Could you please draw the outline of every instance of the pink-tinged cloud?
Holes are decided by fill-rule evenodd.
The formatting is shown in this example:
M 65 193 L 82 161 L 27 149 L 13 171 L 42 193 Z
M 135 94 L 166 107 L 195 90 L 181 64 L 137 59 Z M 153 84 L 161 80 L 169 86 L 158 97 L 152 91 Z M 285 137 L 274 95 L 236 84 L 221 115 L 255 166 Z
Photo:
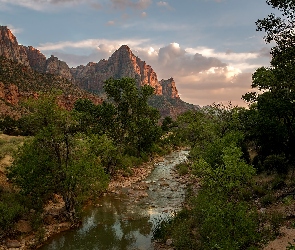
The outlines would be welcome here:
M 106 23 L 108 24 L 106 25 L 111 26 L 115 25 L 115 21 L 111 20 Z
M 139 0 L 135 1 L 129 0 L 110 0 L 112 7 L 112 8 L 119 9 L 133 8 L 134 9 L 142 10 L 146 9 L 151 5 L 152 1 L 153 0 Z

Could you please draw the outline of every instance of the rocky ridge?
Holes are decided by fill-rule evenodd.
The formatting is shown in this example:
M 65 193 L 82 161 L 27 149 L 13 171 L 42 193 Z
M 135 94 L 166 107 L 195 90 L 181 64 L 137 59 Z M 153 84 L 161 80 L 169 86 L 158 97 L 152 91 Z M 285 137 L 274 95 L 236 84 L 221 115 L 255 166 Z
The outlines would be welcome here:
M 198 106 L 192 105 L 184 102 L 180 99 L 174 78 L 159 81 L 156 73 L 151 66 L 133 54 L 131 50 L 127 45 L 123 45 L 107 60 L 103 59 L 98 62 L 89 62 L 86 66 L 82 65 L 75 68 L 71 68 L 64 62 L 53 56 L 47 58 L 37 49 L 31 46 L 27 46 L 19 45 L 16 38 L 6 26 L 0 26 L 0 56 L 11 60 L 40 73 L 54 75 L 66 79 L 79 88 L 98 94 L 103 94 L 103 89 L 104 81 L 112 77 L 117 79 L 124 77 L 130 77 L 135 79 L 138 86 L 149 85 L 155 89 L 156 96 L 150 101 L 150 105 L 158 108 L 163 116 L 169 115 L 175 117 L 186 110 L 199 108 Z
M 115 78 L 130 77 L 136 79 L 138 86 L 144 85 L 148 85 L 152 86 L 155 90 L 155 95 L 163 95 L 162 86 L 158 80 L 156 72 L 152 68 L 151 66 L 146 64 L 146 62 L 135 56 L 127 45 L 123 45 L 117 50 L 116 50 L 108 60 L 102 60 L 97 63 L 90 62 L 85 66 L 79 66 L 76 68 L 72 68 L 71 70 L 73 77 L 81 88 L 91 91 L 99 92 L 103 91 L 103 82 L 111 77 Z

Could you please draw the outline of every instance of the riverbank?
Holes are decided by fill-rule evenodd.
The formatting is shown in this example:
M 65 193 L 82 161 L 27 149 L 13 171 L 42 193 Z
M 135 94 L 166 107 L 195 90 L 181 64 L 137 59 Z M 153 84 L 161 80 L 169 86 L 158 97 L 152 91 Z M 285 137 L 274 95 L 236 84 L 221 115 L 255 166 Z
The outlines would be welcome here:
M 60 196 L 56 196 L 46 207 L 43 219 L 46 224 L 43 228 L 33 230 L 28 220 L 21 220 L 17 226 L 17 230 L 21 235 L 20 237 L 8 239 L 1 243 L 0 250 L 13 249 L 25 250 L 31 248 L 36 248 L 41 246 L 43 242 L 56 235 L 62 232 L 70 229 L 76 226 L 67 221 L 63 215 L 64 211 L 64 203 Z M 164 160 L 164 157 L 155 157 L 150 161 L 141 165 L 142 166 L 132 168 L 128 175 L 123 172 L 119 172 L 113 177 L 108 186 L 107 193 L 113 193 L 120 192 L 121 189 L 130 187 L 138 182 L 139 186 L 134 190 L 133 195 L 143 198 L 145 195 L 143 189 L 149 188 L 142 181 L 148 177 L 154 168 L 156 164 Z M 34 211 L 30 212 L 34 214 Z

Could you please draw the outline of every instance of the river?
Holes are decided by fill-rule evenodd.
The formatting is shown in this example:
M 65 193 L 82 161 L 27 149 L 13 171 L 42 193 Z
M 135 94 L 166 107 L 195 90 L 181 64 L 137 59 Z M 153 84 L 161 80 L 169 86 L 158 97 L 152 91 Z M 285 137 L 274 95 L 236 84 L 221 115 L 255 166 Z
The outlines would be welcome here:
M 185 192 L 185 183 L 178 176 L 175 172 L 174 166 L 184 161 L 189 151 L 177 151 L 165 156 L 164 161 L 156 163 L 154 169 L 146 179 L 127 188 L 123 188 L 116 192 L 106 194 L 97 200 L 95 205 L 89 207 L 85 210 L 81 227 L 58 234 L 39 249 L 43 250 L 147 250 L 154 249 L 154 245 L 152 239 L 152 231 L 159 221 L 168 216 L 172 215 L 180 209 L 184 200 Z

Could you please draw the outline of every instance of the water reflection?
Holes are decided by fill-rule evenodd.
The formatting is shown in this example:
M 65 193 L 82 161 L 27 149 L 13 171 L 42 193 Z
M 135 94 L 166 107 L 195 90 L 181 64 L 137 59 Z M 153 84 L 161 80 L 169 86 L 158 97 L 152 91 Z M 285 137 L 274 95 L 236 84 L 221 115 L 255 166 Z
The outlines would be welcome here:
M 152 229 L 159 220 L 176 210 L 180 207 L 184 197 L 184 186 L 179 183 L 173 174 L 172 167 L 185 159 L 186 151 L 175 152 L 167 157 L 164 162 L 158 163 L 151 175 L 145 181 L 147 188 L 146 192 L 148 196 L 141 198 L 132 195 L 127 188 L 118 194 L 108 194 L 98 200 L 99 207 L 90 207 L 86 210 L 81 228 L 65 232 L 57 236 L 40 249 L 45 250 L 103 250 L 146 250 L 153 249 L 152 238 Z

